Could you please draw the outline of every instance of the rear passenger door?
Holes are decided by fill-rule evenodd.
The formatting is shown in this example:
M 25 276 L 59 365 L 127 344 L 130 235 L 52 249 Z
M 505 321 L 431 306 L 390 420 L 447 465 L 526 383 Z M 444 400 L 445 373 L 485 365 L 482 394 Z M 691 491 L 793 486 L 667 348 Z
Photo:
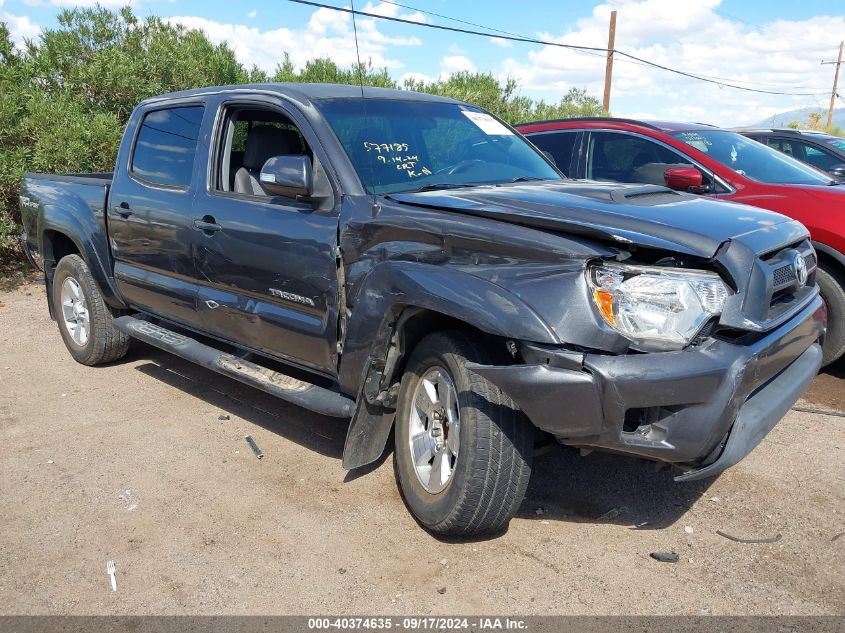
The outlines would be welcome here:
M 338 312 L 338 278 L 336 253 L 338 221 L 336 188 L 327 174 L 327 160 L 309 124 L 299 112 L 274 98 L 220 98 L 216 104 L 217 124 L 210 130 L 207 157 L 207 181 L 194 200 L 193 219 L 215 228 L 198 232 L 195 262 L 200 278 L 198 303 L 204 330 L 235 344 L 292 363 L 330 374 L 336 372 Z M 261 165 L 273 155 L 306 155 L 311 159 L 314 184 L 329 195 L 317 203 L 264 193 L 259 178 Z
M 196 175 L 196 157 L 200 129 L 205 110 L 203 102 L 188 102 L 175 105 L 157 106 L 136 112 L 127 129 L 136 131 L 124 137 L 108 201 L 107 219 L 117 286 L 126 301 L 133 307 L 194 328 L 200 324 L 196 307 L 197 287 L 194 248 L 198 233 L 193 230 L 191 213 Z

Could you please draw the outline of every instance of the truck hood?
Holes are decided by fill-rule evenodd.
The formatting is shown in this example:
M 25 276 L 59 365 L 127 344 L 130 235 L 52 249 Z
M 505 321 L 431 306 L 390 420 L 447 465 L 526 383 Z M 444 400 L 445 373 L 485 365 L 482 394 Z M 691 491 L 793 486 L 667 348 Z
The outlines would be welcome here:
M 663 187 L 575 181 L 546 183 L 526 183 L 439 190 L 428 192 L 392 194 L 387 197 L 401 203 L 476 215 L 545 230 L 567 232 L 614 241 L 620 244 L 631 243 L 709 258 L 714 256 L 722 244 L 729 240 L 739 241 L 758 255 L 807 236 L 801 224 L 779 214 L 739 204 L 712 200 L 688 194 L 682 194 Z

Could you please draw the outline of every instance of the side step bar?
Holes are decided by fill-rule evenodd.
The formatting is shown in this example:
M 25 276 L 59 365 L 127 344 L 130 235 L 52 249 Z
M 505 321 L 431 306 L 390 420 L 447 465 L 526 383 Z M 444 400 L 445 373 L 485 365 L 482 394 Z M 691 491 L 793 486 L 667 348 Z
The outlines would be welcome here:
M 114 320 L 114 325 L 120 330 L 132 337 L 193 362 L 201 366 L 239 381 L 299 406 L 324 415 L 342 418 L 351 418 L 355 409 L 355 402 L 346 396 L 322 387 L 302 381 L 223 352 L 196 340 L 154 324 L 131 316 L 123 316 Z

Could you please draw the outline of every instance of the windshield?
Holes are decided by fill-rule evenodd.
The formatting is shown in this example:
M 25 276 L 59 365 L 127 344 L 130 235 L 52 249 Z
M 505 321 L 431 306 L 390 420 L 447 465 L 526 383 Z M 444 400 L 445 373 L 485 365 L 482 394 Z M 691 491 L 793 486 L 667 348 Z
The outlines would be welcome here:
M 316 101 L 316 105 L 328 121 L 351 161 L 365 189 L 372 194 L 381 194 L 414 191 L 423 188 L 447 188 L 451 186 L 489 184 L 529 180 L 561 179 L 560 174 L 522 137 L 482 110 L 462 104 L 370 98 L 364 99 L 332 99 Z
M 790 157 L 764 145 L 733 132 L 718 130 L 697 130 L 699 131 L 675 132 L 674 136 L 732 169 L 739 174 L 758 181 L 771 184 L 789 184 L 826 185 L 831 183 L 830 177 Z

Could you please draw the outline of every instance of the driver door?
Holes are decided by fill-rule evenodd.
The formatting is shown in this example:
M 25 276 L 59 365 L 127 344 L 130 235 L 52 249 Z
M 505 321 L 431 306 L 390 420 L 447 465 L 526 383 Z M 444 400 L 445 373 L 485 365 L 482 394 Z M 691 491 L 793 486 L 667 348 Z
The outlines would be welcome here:
M 311 151 L 310 130 L 291 112 L 264 100 L 229 100 L 219 102 L 218 129 L 213 131 L 210 154 L 212 182 L 195 199 L 193 216 L 203 228 L 195 251 L 199 282 L 198 304 L 205 330 L 235 344 L 290 362 L 328 373 L 336 372 L 337 346 L 338 284 L 336 255 L 338 217 L 332 199 L 318 210 L 310 203 L 264 193 L 257 176 L 264 161 L 273 155 L 309 155 L 314 165 L 315 178 L 328 178 L 320 165 L 324 163 Z

